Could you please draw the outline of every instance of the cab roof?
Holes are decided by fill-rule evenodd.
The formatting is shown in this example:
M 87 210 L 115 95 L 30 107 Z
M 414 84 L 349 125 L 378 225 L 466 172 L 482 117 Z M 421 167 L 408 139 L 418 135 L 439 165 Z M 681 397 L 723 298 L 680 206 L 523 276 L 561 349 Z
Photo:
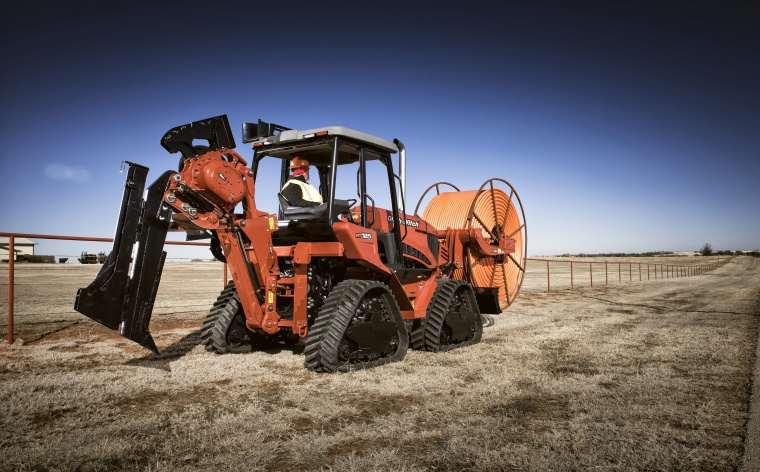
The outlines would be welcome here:
M 301 141 L 312 138 L 319 133 L 327 132 L 327 135 L 343 137 L 369 145 L 390 153 L 396 153 L 397 149 L 396 145 L 386 140 L 363 132 L 340 126 L 328 126 L 326 127 L 309 129 L 307 130 L 285 130 L 274 136 L 270 136 L 265 139 L 273 144 L 282 144 Z
M 378 137 L 342 126 L 328 126 L 324 127 L 302 130 L 289 129 L 280 131 L 278 134 L 257 139 L 253 144 L 254 149 L 267 155 L 287 159 L 291 159 L 297 156 L 305 158 L 313 165 L 329 165 L 332 159 L 332 149 L 329 145 L 334 137 L 346 138 L 341 143 L 338 154 L 338 164 L 345 164 L 359 161 L 359 145 L 364 145 L 367 159 L 377 159 L 383 154 L 392 154 L 397 152 L 398 148 L 393 143 Z

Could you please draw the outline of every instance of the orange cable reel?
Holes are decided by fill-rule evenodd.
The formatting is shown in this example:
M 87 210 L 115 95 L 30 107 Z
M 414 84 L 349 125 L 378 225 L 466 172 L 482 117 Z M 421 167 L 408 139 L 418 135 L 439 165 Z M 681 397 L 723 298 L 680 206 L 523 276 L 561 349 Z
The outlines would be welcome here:
M 495 257 L 491 255 L 483 255 L 479 249 L 468 245 L 464 247 L 462 257 L 465 262 L 464 266 L 453 271 L 451 277 L 466 280 L 474 287 L 498 288 L 499 305 L 502 310 L 509 306 L 518 295 L 524 277 L 527 254 L 527 227 L 523 208 L 518 195 L 513 186 L 503 179 L 488 179 L 478 190 L 461 191 L 455 186 L 445 182 L 434 184 L 425 191 L 418 204 L 415 215 L 427 193 L 434 187 L 437 193 L 426 206 L 422 218 L 439 230 L 452 229 L 480 229 L 482 237 L 493 247 L 499 247 L 500 241 L 506 238 L 514 240 L 515 248 L 513 253 L 500 254 Z M 440 192 L 440 186 L 445 184 L 452 187 L 455 191 Z

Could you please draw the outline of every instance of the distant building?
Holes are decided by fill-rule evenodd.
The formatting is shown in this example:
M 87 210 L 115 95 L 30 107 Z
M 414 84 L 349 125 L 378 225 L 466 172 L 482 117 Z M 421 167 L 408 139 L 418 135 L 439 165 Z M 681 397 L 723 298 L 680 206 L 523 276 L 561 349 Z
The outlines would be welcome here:
M 19 237 L 14 237 L 14 252 L 16 256 L 21 255 L 34 255 L 35 247 L 38 243 L 27 238 Z M 8 251 L 9 253 L 9 237 L 0 237 L 0 260 L 9 260 Z

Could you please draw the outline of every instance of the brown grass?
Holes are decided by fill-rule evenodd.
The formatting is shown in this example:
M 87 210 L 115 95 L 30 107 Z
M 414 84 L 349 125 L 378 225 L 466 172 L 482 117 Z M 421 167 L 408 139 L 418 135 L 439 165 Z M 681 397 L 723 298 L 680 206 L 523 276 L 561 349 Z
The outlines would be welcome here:
M 542 285 L 527 283 L 518 300 L 486 330 L 482 344 L 442 354 L 411 351 L 403 362 L 367 371 L 336 375 L 317 374 L 304 370 L 302 355 L 286 350 L 222 356 L 209 354 L 199 345 L 198 330 L 206 309 L 222 287 L 220 264 L 168 264 L 152 329 L 162 354 L 153 355 L 72 311 L 74 289 L 84 284 L 92 269 L 73 266 L 54 271 L 19 265 L 17 279 L 17 333 L 28 342 L 0 346 L 0 408 L 2 470 L 312 470 L 356 471 L 375 470 L 734 470 L 740 463 L 760 309 L 760 266 L 754 258 L 737 258 L 730 264 L 706 276 L 542 293 Z M 40 289 L 46 291 L 31 302 L 22 299 Z M 193 283 L 182 282 L 194 272 Z

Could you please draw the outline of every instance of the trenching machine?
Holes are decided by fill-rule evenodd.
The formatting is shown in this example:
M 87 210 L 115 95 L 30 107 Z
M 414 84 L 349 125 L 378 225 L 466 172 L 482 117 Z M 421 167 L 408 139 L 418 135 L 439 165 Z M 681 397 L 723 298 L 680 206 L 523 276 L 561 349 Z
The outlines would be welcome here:
M 77 291 L 74 309 L 157 353 L 157 348 L 148 327 L 166 255 L 163 248 L 169 229 L 185 230 L 188 239 L 209 238 L 212 256 L 227 263 L 232 277 L 203 321 L 200 337 L 206 349 L 217 353 L 244 352 L 284 343 L 302 343 L 307 369 L 326 372 L 356 370 L 402 360 L 409 348 L 439 352 L 478 343 L 483 333 L 483 314 L 498 314 L 518 296 L 526 266 L 527 230 L 522 205 L 514 188 L 504 179 L 488 179 L 478 190 L 462 191 L 448 182 L 435 183 L 424 192 L 412 215 L 405 211 L 406 150 L 399 140 L 389 141 L 348 128 L 333 126 L 301 131 L 262 121 L 243 124 L 243 142 L 253 144 L 252 164 L 234 151 L 235 143 L 226 114 L 172 128 L 160 141 L 167 151 L 181 154 L 178 171 L 166 171 L 145 190 L 148 168 L 129 162 L 113 249 L 92 284 Z M 258 210 L 254 197 L 256 180 L 277 178 L 258 175 L 261 163 L 274 161 L 282 188 L 288 178 L 289 161 L 297 156 L 309 160 L 324 203 L 314 208 L 290 207 L 282 197 L 277 215 Z M 355 199 L 341 200 L 338 195 L 356 195 Z M 390 205 L 390 209 L 379 208 L 374 201 Z M 427 203 L 421 216 L 417 214 L 423 201 Z M 392 156 L 398 152 L 396 171 Z

